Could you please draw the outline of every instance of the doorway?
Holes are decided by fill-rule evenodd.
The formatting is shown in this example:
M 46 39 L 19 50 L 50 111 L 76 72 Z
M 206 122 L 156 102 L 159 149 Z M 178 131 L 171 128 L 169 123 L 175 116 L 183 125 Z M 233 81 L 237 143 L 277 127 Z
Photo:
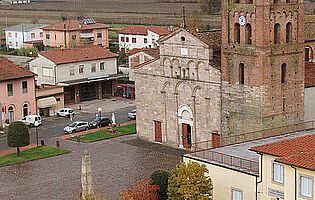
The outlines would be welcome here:
M 183 148 L 191 148 L 191 143 L 192 145 L 191 138 L 191 126 L 188 124 L 183 123 L 182 126 L 182 138 Z

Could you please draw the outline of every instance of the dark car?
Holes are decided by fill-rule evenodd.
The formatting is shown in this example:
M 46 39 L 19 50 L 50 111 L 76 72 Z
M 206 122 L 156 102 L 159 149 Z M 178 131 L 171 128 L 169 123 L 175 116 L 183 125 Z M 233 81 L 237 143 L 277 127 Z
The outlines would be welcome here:
M 102 119 L 98 118 L 95 119 L 89 123 L 89 128 L 94 128 L 107 126 L 111 124 L 111 120 L 108 118 L 104 117 L 100 118 Z

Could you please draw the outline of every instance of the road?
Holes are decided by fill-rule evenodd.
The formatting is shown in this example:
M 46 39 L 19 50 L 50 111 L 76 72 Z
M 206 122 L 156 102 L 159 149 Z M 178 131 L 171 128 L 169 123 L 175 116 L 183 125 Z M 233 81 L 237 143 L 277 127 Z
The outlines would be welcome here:
M 71 122 L 68 118 L 60 117 L 53 116 L 53 117 L 42 118 L 42 124 L 41 126 L 37 128 L 39 137 L 39 142 L 44 139 L 44 141 L 48 139 L 60 137 L 60 136 L 64 135 L 63 130 L 63 128 L 67 125 L 71 123 Z M 127 113 L 131 111 L 131 110 L 135 108 L 135 106 L 130 106 L 130 107 L 118 109 L 119 110 L 115 110 L 116 122 L 117 124 L 125 122 L 130 120 L 127 117 Z M 91 122 L 94 118 L 95 120 L 95 113 L 79 112 L 77 111 L 73 121 L 77 121 L 79 120 Z M 0 151 L 4 151 L 13 148 L 7 146 L 7 142 L 6 137 L 2 137 L 1 139 L 0 137 Z M 35 128 L 30 128 L 30 143 L 32 144 L 36 144 L 36 141 Z M 110 118 L 112 113 L 108 112 L 104 112 L 106 113 L 102 113 L 102 116 L 108 117 Z

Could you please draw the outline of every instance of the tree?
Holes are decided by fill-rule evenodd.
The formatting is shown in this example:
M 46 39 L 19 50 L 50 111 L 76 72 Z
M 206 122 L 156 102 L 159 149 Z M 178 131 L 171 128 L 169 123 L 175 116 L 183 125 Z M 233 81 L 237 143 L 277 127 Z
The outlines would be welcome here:
M 19 121 L 14 121 L 16 122 L 13 122 L 9 125 L 7 135 L 7 142 L 9 147 L 16 147 L 17 149 L 17 155 L 20 156 L 20 147 L 26 146 L 30 144 L 29 130 L 28 129 L 24 123 Z
M 159 186 L 159 190 L 157 191 L 158 195 L 158 199 L 161 200 L 166 200 L 167 198 L 167 194 L 168 180 L 171 175 L 170 171 L 165 170 L 161 169 L 159 169 L 152 173 L 151 178 L 153 182 L 153 184 Z
M 168 192 L 168 199 L 171 200 L 189 199 L 190 200 L 203 200 L 208 199 L 206 200 L 212 199 L 212 190 L 213 188 L 211 179 L 204 174 L 208 172 L 205 165 L 200 165 L 195 162 L 190 162 L 186 163 L 181 163 L 177 165 L 175 170 L 172 171 L 172 175 L 169 179 Z
M 188 28 L 195 31 L 200 30 L 204 29 L 203 28 L 203 21 L 201 15 L 199 11 L 195 10 L 193 13 L 189 13 L 188 18 L 187 16 L 186 24 Z
M 152 179 L 150 179 L 146 181 L 142 181 L 138 180 L 137 184 L 132 186 L 125 191 L 122 192 L 119 198 L 121 200 L 158 200 L 158 196 L 157 191 L 159 188 L 157 185 L 153 185 L 152 183 Z
M 218 14 L 220 12 L 221 6 L 221 0 L 200 0 L 200 3 L 201 9 L 204 13 L 209 14 Z

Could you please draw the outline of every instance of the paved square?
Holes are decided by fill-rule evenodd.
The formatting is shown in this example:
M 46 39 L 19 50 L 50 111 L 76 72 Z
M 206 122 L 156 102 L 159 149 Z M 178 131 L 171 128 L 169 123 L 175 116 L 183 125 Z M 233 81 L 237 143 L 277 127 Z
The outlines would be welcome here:
M 2 200 L 25 199 L 55 199 L 59 200 L 66 199 L 73 199 L 80 190 L 81 164 L 81 155 L 84 150 L 88 150 L 91 155 L 93 182 L 96 190 L 106 195 L 107 200 L 116 199 L 122 190 L 135 183 L 137 179 L 144 179 L 149 177 L 153 171 L 159 168 L 172 169 L 180 162 L 183 151 L 143 141 L 137 139 L 136 135 L 129 135 L 88 144 L 62 140 L 60 142 L 62 148 L 74 151 L 69 154 L 54 157 L 0 168 L 0 196 Z M 49 139 L 46 144 L 53 146 L 56 139 Z

